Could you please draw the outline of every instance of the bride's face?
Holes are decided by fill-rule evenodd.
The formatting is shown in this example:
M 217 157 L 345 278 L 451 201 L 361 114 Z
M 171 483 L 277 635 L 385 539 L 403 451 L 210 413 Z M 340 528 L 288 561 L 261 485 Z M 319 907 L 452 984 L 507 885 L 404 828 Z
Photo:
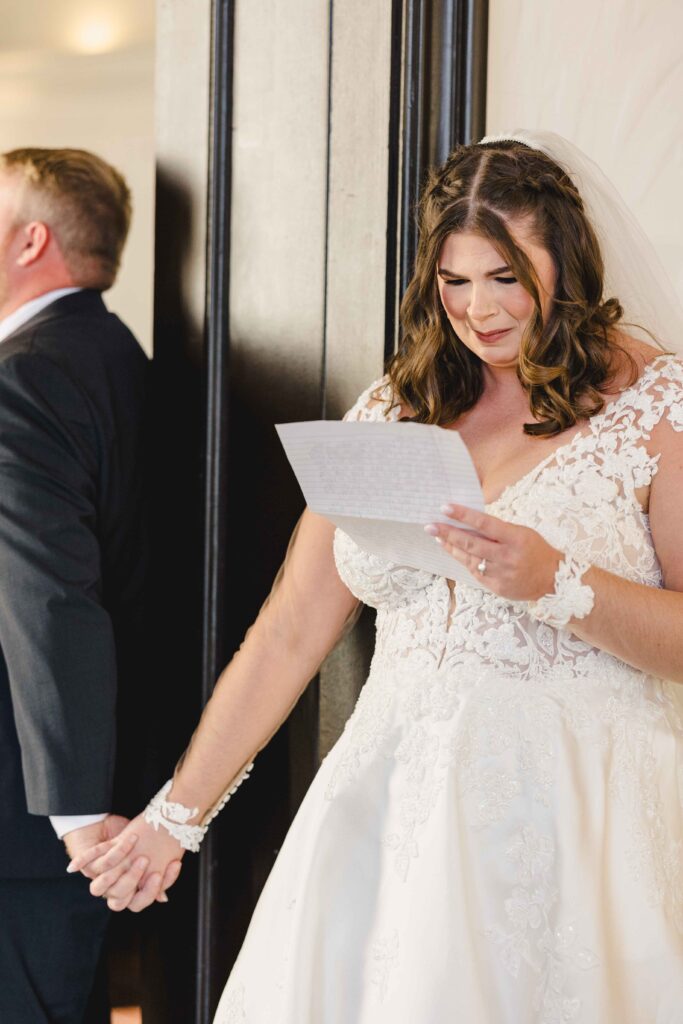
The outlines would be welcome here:
M 439 294 L 448 319 L 461 342 L 483 361 L 493 367 L 502 368 L 517 365 L 523 332 L 534 312 L 533 299 L 517 280 L 503 258 L 488 239 L 472 233 L 449 234 L 442 247 L 437 268 Z M 548 251 L 533 240 L 527 223 L 511 220 L 507 226 L 515 241 L 530 259 L 539 282 L 542 312 L 545 318 L 554 291 L 555 275 L 552 259 Z

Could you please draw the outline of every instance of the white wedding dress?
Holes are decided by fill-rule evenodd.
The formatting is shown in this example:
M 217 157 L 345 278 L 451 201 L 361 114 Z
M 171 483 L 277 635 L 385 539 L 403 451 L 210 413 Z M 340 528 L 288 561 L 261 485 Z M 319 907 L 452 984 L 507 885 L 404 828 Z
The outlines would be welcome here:
M 242 950 L 219 1004 L 217 1024 L 683 1024 L 683 686 L 653 678 L 572 636 L 530 619 L 524 606 L 460 584 L 455 595 L 446 579 L 371 557 L 338 530 L 334 550 L 340 576 L 357 597 L 377 608 L 377 644 L 369 677 L 341 739 L 325 759 L 298 813 L 259 901 Z M 490 514 L 536 529 L 553 545 L 630 580 L 656 588 L 663 582 L 647 519 L 635 496 L 656 473 L 663 440 L 683 458 L 683 363 L 663 355 L 583 429 L 488 506 Z M 352 418 L 378 420 L 397 415 L 369 402 L 370 389 L 352 410 Z

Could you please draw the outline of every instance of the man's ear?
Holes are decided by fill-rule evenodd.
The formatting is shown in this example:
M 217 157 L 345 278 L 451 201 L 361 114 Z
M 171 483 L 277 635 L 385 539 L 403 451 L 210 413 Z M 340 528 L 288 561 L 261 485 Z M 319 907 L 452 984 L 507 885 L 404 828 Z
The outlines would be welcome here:
M 21 247 L 17 259 L 17 264 L 22 267 L 27 267 L 31 265 L 43 255 L 51 237 L 50 229 L 45 223 L 38 221 L 33 221 L 21 228 Z

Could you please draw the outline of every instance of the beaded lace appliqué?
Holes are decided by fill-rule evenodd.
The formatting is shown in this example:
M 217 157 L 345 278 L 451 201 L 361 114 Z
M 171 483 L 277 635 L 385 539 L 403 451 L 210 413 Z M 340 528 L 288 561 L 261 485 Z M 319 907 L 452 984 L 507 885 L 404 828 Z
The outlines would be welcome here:
M 391 975 L 397 965 L 399 957 L 399 933 L 394 929 L 379 937 L 372 945 L 369 954 L 370 969 L 369 978 L 375 989 L 379 1003 L 385 999 L 389 986 Z
M 516 978 L 523 963 L 528 965 L 538 979 L 534 994 L 533 1007 L 539 1013 L 538 1024 L 561 1024 L 578 1019 L 582 1001 L 568 994 L 573 976 L 577 971 L 596 967 L 599 961 L 593 952 L 581 944 L 575 924 L 571 921 L 557 928 L 552 922 L 552 912 L 559 896 L 553 884 L 555 848 L 552 838 L 541 833 L 531 824 L 521 830 L 506 850 L 507 858 L 517 867 L 517 884 L 504 904 L 507 926 L 491 926 L 487 934 L 498 948 L 504 967 Z

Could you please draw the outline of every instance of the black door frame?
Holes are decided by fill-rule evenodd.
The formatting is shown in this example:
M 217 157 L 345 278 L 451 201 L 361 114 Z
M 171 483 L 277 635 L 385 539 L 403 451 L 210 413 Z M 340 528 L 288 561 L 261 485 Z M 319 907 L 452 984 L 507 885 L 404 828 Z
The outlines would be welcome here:
M 415 210 L 428 167 L 442 163 L 456 144 L 466 144 L 485 135 L 488 32 L 488 0 L 406 0 L 403 13 L 402 38 L 403 101 L 402 140 L 393 158 L 401 175 L 400 208 L 396 243 L 399 253 L 399 295 L 403 294 L 411 278 L 417 242 Z
M 226 456 L 228 433 L 229 393 L 229 290 L 231 207 L 234 26 L 235 0 L 213 0 L 211 34 L 210 146 L 207 206 L 207 274 L 204 371 L 205 375 L 204 534 L 202 668 L 202 705 L 207 702 L 226 659 L 225 622 L 227 515 L 229 488 Z M 196 1024 L 210 1024 L 214 1010 L 216 959 L 216 922 L 215 876 L 218 866 L 215 847 L 215 834 L 210 828 L 202 845 L 199 868 L 196 979 Z

